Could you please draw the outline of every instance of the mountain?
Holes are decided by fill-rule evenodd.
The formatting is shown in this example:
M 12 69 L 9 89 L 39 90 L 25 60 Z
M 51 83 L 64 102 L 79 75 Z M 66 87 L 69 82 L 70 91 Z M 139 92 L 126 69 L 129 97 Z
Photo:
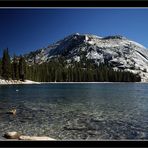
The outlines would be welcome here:
M 148 81 L 148 51 L 145 47 L 138 43 L 130 40 L 124 37 L 119 35 L 103 37 L 95 36 L 97 35 L 83 34 L 76 33 L 71 35 L 70 35 L 59 41 L 51 45 L 50 45 L 46 48 L 40 49 L 25 55 L 25 57 L 28 63 L 31 64 L 37 63 L 40 64 L 44 62 L 47 62 L 54 58 L 64 57 L 68 64 L 72 64 L 73 62 L 77 62 L 81 61 L 85 59 L 89 60 L 95 64 L 99 65 L 101 63 L 108 63 L 112 66 L 114 70 L 123 69 L 121 70 L 129 71 L 133 73 L 138 73 L 141 77 L 143 82 L 144 81 Z M 86 64 L 85 61 L 84 64 Z

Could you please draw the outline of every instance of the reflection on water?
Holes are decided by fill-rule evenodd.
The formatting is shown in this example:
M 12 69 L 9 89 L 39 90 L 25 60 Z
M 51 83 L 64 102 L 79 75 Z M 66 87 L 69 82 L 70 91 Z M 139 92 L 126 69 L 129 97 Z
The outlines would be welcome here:
M 126 139 L 148 139 L 148 97 L 147 92 L 148 88 L 148 84 L 132 83 L 100 83 L 96 84 L 54 84 L 32 85 L 6 85 L 0 86 L 0 128 L 1 137 L 6 131 L 19 131 L 24 134 L 29 135 L 40 135 L 49 136 L 61 140 L 84 140 L 119 139 L 117 140 Z M 6 114 L 7 110 L 12 107 L 16 107 L 17 111 L 16 117 Z

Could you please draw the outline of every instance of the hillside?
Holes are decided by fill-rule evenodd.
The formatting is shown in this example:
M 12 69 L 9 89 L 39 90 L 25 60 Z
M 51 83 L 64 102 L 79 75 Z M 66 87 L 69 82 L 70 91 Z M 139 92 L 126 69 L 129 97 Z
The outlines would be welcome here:
M 67 66 L 72 64 L 76 62 L 82 62 L 85 68 L 86 62 L 88 60 L 92 63 L 99 66 L 101 62 L 102 63 L 107 63 L 115 70 L 120 70 L 129 71 L 135 74 L 139 74 L 144 82 L 148 80 L 148 51 L 145 47 L 138 43 L 130 40 L 124 37 L 119 35 L 114 36 L 100 37 L 95 35 L 85 34 L 81 34 L 77 33 L 69 36 L 51 45 L 50 45 L 46 48 L 37 50 L 32 52 L 25 55 L 26 61 L 31 65 L 35 63 L 40 64 L 51 61 L 53 59 L 58 59 L 62 57 L 67 62 Z

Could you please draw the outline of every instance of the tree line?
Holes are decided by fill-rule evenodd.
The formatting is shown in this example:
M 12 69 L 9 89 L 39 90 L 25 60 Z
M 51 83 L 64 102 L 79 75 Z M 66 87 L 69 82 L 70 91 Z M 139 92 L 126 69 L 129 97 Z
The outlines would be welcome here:
M 64 57 L 59 58 L 55 59 L 51 59 L 49 62 L 45 62 L 41 64 L 34 64 L 30 65 L 26 63 L 25 58 L 22 56 L 18 56 L 20 57 L 14 56 L 11 60 L 9 54 L 8 49 L 3 50 L 3 56 L 1 60 L 0 61 L 0 76 L 5 79 L 9 80 L 9 79 L 25 81 L 23 80 L 27 79 L 40 82 L 137 82 L 141 81 L 140 75 L 129 72 L 128 72 L 121 70 L 113 70 L 113 69 L 108 63 L 97 65 L 91 61 L 89 60 L 84 59 L 79 62 L 73 62 L 68 64 L 64 58 Z
M 122 70 L 118 70 L 116 71 L 111 68 L 112 67 L 107 64 L 101 64 L 98 66 L 88 60 L 89 61 L 85 61 L 85 66 L 83 62 L 76 62 L 68 66 L 66 65 L 68 65 L 66 61 L 59 58 L 60 59 L 54 59 L 50 61 L 47 63 L 43 63 L 39 65 L 37 64 L 35 64 L 31 66 L 27 66 L 27 71 L 26 76 L 27 78 L 35 81 L 46 82 L 137 82 L 141 81 L 141 77 L 137 74 L 134 74 L 130 72 L 126 72 Z
M 6 49 L 4 49 L 2 59 L 0 59 L 0 74 L 1 78 L 8 80 L 19 80 L 23 81 L 25 80 L 26 70 L 26 64 L 25 60 L 23 56 L 19 56 L 19 58 L 14 55 L 13 59 L 11 61 L 9 53 L 8 48 Z

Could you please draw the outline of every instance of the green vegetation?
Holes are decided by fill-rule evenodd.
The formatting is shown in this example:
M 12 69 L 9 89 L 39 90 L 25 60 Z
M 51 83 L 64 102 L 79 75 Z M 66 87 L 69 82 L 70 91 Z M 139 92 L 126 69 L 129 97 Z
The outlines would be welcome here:
M 17 58 L 15 54 L 13 58 L 12 69 L 12 79 L 19 80 L 19 63 Z
M 8 80 L 11 76 L 11 67 L 10 58 L 8 50 L 8 48 L 3 51 L 2 65 L 2 76 L 3 78 Z
M 92 63 L 89 61 L 85 61 L 86 64 L 79 62 L 80 63 L 76 62 L 75 63 L 68 66 L 67 67 L 68 64 L 63 59 L 59 58 L 60 59 L 54 59 L 47 63 L 39 64 L 41 65 L 35 64 L 31 66 L 27 66 L 27 73 L 26 77 L 31 80 L 43 82 L 88 82 L 136 82 L 141 81 L 141 77 L 136 74 L 129 72 L 121 71 L 123 70 L 117 71 L 113 70 L 108 64 L 100 64 L 100 66 L 99 67 L 93 63 Z
M 12 80 L 11 79 L 15 80 L 19 80 L 23 81 L 25 80 L 26 68 L 26 64 L 25 59 L 21 56 L 17 58 L 14 54 L 13 60 L 10 60 L 10 58 L 8 48 L 3 51 L 3 56 L 1 60 L 0 58 L 0 74 L 1 78 L 8 80 Z
M 19 67 L 18 65 L 19 71 L 19 77 L 21 81 L 23 81 L 27 78 L 25 77 L 26 75 L 26 63 L 24 57 L 20 56 L 19 63 Z
M 139 75 L 131 73 L 132 72 L 126 72 L 122 70 L 114 71 L 108 63 L 102 64 L 98 66 L 90 60 L 88 60 L 82 56 L 81 58 L 81 62 L 77 62 L 71 61 L 73 62 L 68 64 L 64 58 L 64 56 L 57 59 L 53 59 L 48 62 L 40 64 L 31 64 L 33 65 L 26 64 L 24 57 L 22 56 L 16 57 L 15 54 L 12 60 L 10 60 L 8 49 L 4 49 L 3 56 L 1 60 L 0 58 L 0 76 L 5 79 L 9 79 L 25 81 L 23 80 L 27 79 L 42 82 L 94 82 L 137 82 L 141 81 L 141 79 Z

